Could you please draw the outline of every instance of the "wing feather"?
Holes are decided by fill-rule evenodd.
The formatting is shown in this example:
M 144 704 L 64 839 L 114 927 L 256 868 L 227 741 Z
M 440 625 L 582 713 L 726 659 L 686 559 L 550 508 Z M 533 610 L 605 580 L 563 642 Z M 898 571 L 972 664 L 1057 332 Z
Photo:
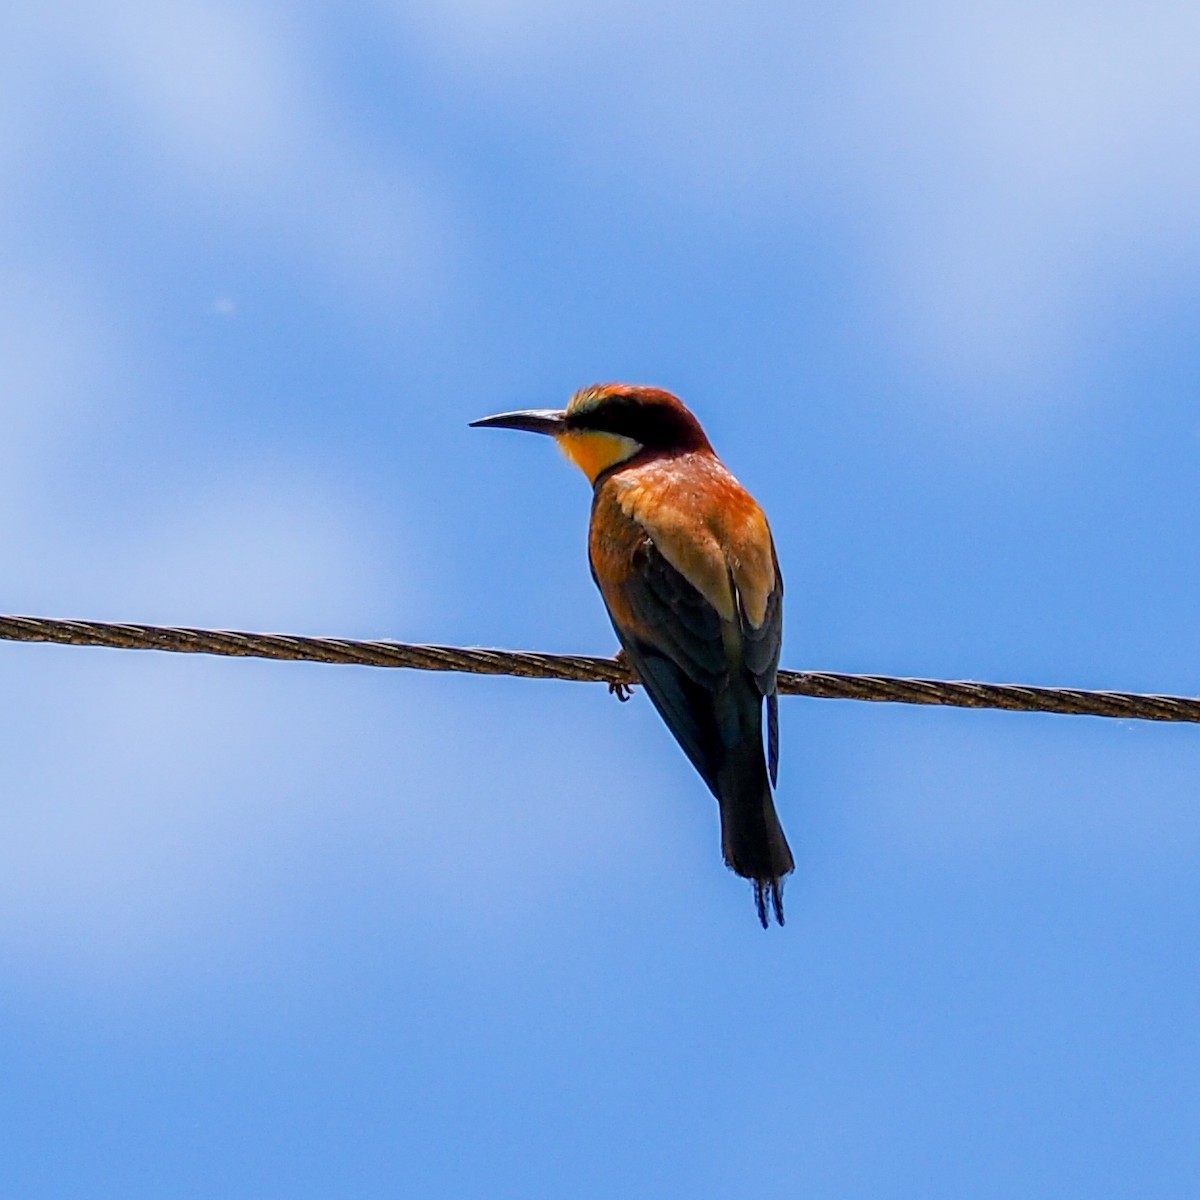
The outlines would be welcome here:
M 760 624 L 749 617 L 728 566 L 731 593 L 738 595 L 735 621 L 724 621 L 715 605 L 659 550 L 651 530 L 621 507 L 603 485 L 597 492 L 590 548 L 592 572 L 623 648 L 651 700 L 692 763 L 715 793 L 720 769 L 729 748 L 746 736 L 744 706 L 754 707 L 751 697 L 767 698 L 766 734 L 768 769 L 773 782 L 777 774 L 778 752 L 777 706 L 774 700 L 782 630 L 782 586 L 772 547 L 768 548 L 775 575 Z M 737 703 L 716 702 L 721 694 L 743 696 Z

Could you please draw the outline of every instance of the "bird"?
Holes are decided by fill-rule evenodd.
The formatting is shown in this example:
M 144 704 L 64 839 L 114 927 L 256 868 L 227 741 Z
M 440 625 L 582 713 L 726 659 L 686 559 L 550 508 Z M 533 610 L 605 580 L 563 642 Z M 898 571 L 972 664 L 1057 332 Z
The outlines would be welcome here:
M 590 566 L 627 664 L 684 752 L 718 802 L 724 862 L 751 882 L 758 920 L 767 929 L 771 916 L 784 925 L 783 882 L 795 863 L 773 801 L 779 758 L 777 672 L 781 646 L 783 583 L 768 522 L 761 508 L 719 459 L 697 419 L 676 395 L 656 387 L 614 383 L 589 386 L 575 393 L 564 410 L 535 409 L 503 413 L 470 422 L 472 427 L 512 429 L 549 435 L 593 485 L 588 545 Z

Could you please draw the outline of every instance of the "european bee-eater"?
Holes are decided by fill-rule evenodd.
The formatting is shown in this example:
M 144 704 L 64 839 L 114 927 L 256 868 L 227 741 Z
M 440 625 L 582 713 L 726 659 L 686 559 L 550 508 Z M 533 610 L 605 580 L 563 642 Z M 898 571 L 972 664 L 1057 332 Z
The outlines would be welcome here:
M 608 384 L 577 391 L 565 410 L 527 410 L 484 418 L 471 424 L 549 434 L 594 485 L 588 549 L 591 569 L 628 662 L 666 724 L 719 803 L 724 859 L 731 869 L 752 882 L 759 920 L 768 926 L 768 895 L 776 920 L 783 925 L 782 882 L 795 865 L 772 800 L 778 756 L 776 675 L 781 645 L 783 587 L 771 534 L 762 510 L 716 456 L 698 421 L 676 396 L 654 387 Z M 764 699 L 768 718 L 764 755 L 762 712 Z

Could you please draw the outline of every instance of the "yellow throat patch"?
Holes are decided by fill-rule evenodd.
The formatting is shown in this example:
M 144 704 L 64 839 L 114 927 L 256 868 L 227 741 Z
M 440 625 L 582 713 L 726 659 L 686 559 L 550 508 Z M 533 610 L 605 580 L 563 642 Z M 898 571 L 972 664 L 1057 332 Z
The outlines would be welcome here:
M 633 439 L 614 433 L 580 430 L 557 435 L 556 441 L 565 454 L 581 469 L 592 483 L 606 470 L 630 458 L 642 448 L 640 443 Z

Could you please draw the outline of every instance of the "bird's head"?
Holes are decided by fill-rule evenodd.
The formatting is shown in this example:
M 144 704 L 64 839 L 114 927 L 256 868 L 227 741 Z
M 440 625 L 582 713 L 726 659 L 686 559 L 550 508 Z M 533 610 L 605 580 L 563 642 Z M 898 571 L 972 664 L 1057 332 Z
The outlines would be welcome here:
M 471 422 L 472 427 L 510 428 L 551 435 L 571 460 L 595 483 L 601 474 L 644 451 L 660 456 L 712 450 L 698 421 L 677 397 L 662 389 L 624 384 L 606 384 L 587 387 L 574 394 L 565 410 L 526 410 L 496 415 Z

